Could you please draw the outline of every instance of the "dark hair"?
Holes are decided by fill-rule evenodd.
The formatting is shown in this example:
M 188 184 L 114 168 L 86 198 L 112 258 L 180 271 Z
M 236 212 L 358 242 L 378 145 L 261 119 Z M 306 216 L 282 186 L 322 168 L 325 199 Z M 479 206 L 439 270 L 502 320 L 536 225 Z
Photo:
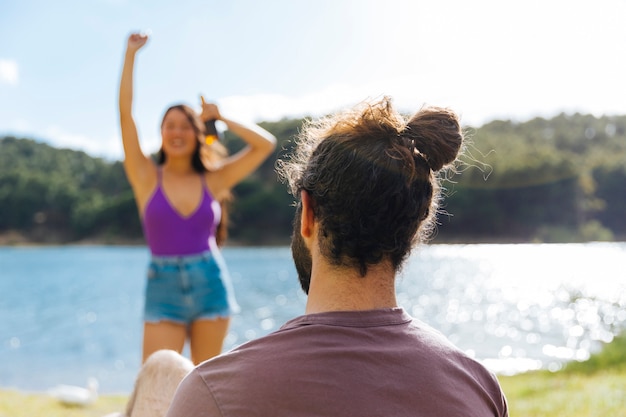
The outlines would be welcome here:
M 201 174 L 211 170 L 222 160 L 226 158 L 227 154 L 226 148 L 221 143 L 215 143 L 209 146 L 203 145 L 205 136 L 205 126 L 199 116 L 190 106 L 183 104 L 176 104 L 168 108 L 165 112 L 162 119 L 161 126 L 162 128 L 166 117 L 171 110 L 179 110 L 183 112 L 191 124 L 197 139 L 196 147 L 192 155 L 191 163 L 194 170 Z M 222 196 L 215 196 L 218 200 L 221 206 L 222 216 L 216 231 L 216 241 L 219 247 L 225 244 L 228 234 L 229 207 L 232 200 L 232 193 L 226 193 Z M 162 147 L 157 152 L 156 159 L 158 165 L 163 165 L 167 157 Z
M 433 229 L 440 196 L 439 180 L 435 172 L 454 163 L 462 145 L 463 136 L 457 115 L 450 110 L 436 107 L 425 107 L 407 120 L 393 109 L 390 98 L 386 97 L 376 103 L 366 103 L 351 110 L 313 122 L 307 122 L 297 140 L 297 148 L 289 161 L 279 161 L 278 166 L 279 173 L 288 183 L 292 194 L 298 199 L 302 189 L 311 195 L 314 214 L 320 223 L 319 245 L 322 254 L 334 264 L 359 268 L 362 275 L 366 274 L 368 266 L 389 259 L 396 271 L 401 267 L 414 244 L 426 240 Z

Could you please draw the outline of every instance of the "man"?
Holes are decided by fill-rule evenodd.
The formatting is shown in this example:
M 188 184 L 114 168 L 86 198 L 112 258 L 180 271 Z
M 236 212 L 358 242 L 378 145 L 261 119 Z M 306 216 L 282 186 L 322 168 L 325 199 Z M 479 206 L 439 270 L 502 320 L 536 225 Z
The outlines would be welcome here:
M 294 261 L 303 290 L 308 294 L 305 314 L 288 322 L 275 332 L 253 341 L 200 365 L 183 380 L 174 397 L 168 416 L 459 416 L 508 416 L 506 401 L 495 377 L 481 365 L 456 348 L 438 332 L 407 314 L 396 302 L 395 277 L 415 244 L 424 240 L 432 229 L 439 199 L 438 171 L 451 166 L 462 146 L 463 138 L 457 115 L 445 108 L 423 108 L 407 121 L 393 109 L 389 98 L 308 124 L 301 134 L 295 154 L 290 161 L 282 162 L 279 168 L 297 200 L 292 246 Z

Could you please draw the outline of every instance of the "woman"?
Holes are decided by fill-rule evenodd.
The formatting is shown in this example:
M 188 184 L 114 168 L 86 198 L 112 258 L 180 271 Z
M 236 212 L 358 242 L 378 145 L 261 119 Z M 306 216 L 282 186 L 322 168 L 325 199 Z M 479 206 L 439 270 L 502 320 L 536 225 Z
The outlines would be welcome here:
M 201 118 L 189 107 L 185 105 L 172 106 L 166 111 L 161 124 L 162 145 L 157 164 L 142 152 L 132 114 L 133 74 L 136 53 L 145 45 L 148 39 L 147 35 L 133 33 L 128 38 L 120 84 L 119 103 L 121 132 L 125 157 L 124 167 L 135 197 L 147 242 L 152 255 L 147 282 L 143 347 L 143 362 L 156 350 L 167 348 L 181 353 L 188 335 L 190 342 L 191 360 L 196 364 L 219 354 L 228 328 L 230 315 L 238 309 L 230 287 L 229 277 L 215 238 L 217 226 L 220 222 L 220 205 L 216 197 L 229 195 L 231 189 L 259 166 L 273 151 L 276 141 L 273 135 L 257 126 L 245 126 L 222 116 L 216 105 L 202 101 Z M 201 120 L 221 120 L 234 133 L 248 143 L 244 149 L 207 169 L 202 161 L 206 159 L 206 147 L 200 143 L 204 138 L 204 129 Z

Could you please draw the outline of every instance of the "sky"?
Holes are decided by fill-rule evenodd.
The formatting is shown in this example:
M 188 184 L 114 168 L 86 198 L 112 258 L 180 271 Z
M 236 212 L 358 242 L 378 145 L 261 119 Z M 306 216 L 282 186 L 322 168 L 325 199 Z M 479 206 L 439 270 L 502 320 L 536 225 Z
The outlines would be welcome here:
M 523 121 L 536 117 L 550 118 L 560 113 L 590 113 L 596 115 L 626 115 L 626 0 L 229 0 L 0 0 L 0 134 L 31 138 L 58 147 L 76 149 L 111 160 L 123 158 L 117 108 L 119 78 L 127 37 L 133 31 L 149 31 L 149 41 L 136 58 L 133 112 L 145 153 L 157 151 L 160 143 L 160 121 L 167 106 L 182 102 L 199 109 L 199 94 L 218 104 L 225 117 L 244 122 L 276 121 L 282 118 L 315 117 L 389 94 L 399 111 L 410 113 L 425 105 L 448 106 L 459 113 L 463 124 L 477 127 L 496 118 Z

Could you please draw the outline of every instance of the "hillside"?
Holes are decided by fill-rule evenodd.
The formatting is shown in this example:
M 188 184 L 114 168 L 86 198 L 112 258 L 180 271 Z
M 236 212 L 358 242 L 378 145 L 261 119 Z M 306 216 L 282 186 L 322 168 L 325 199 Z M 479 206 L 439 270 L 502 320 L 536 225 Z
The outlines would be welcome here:
M 626 116 L 597 117 L 578 114 L 570 115 L 562 114 L 551 119 L 538 118 L 526 122 L 494 121 L 479 127 L 466 126 L 469 142 L 457 174 L 451 175 L 444 181 L 445 197 L 434 242 L 466 241 L 529 241 L 562 242 L 594 240 L 626 240 Z M 136 207 L 120 161 L 110 162 L 74 150 L 54 148 L 35 138 L 0 137 L 0 237 L 0 244 L 93 242 L 110 243 L 143 243 Z M 292 200 L 274 172 L 275 160 L 287 154 L 302 123 L 302 119 L 285 119 L 278 122 L 260 124 L 279 138 L 276 152 L 255 173 L 234 189 L 235 199 L 231 211 L 230 244 L 285 244 L 289 240 L 293 211 Z M 232 153 L 243 144 L 227 133 L 226 143 Z

